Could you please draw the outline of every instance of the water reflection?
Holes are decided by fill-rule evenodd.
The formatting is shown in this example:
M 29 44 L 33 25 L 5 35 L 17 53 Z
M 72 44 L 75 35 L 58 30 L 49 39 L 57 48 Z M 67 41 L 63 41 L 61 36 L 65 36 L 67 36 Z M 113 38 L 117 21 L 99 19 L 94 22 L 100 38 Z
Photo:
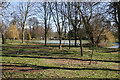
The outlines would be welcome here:
M 59 40 L 48 40 L 47 43 L 55 44 L 59 44 Z M 69 45 L 69 40 L 62 40 L 62 44 Z M 114 44 L 116 45 L 114 46 L 108 47 L 111 48 L 118 48 L 119 46 L 119 45 L 116 41 Z M 83 39 L 82 43 L 88 43 L 90 41 L 84 40 Z M 35 42 L 45 43 L 45 41 L 43 40 L 39 40 L 41 41 L 37 41 Z M 75 43 L 75 41 L 73 40 L 71 40 L 71 45 L 74 45 Z M 77 41 L 77 45 L 80 45 L 80 43 L 78 39 Z
M 108 47 L 111 48 L 119 48 L 119 44 L 117 42 L 113 43 L 116 45 L 114 46 Z
M 59 44 L 59 40 L 48 40 L 47 43 L 58 44 Z M 62 42 L 60 43 L 68 45 L 69 44 L 69 40 L 62 40 Z M 35 42 L 45 43 L 45 41 L 43 40 L 39 40 L 41 41 L 37 41 Z M 75 41 L 73 40 L 71 40 L 71 45 L 74 45 Z M 83 40 L 82 43 L 88 43 L 88 41 L 87 40 Z M 78 39 L 77 41 L 77 45 L 81 44 L 80 43 Z

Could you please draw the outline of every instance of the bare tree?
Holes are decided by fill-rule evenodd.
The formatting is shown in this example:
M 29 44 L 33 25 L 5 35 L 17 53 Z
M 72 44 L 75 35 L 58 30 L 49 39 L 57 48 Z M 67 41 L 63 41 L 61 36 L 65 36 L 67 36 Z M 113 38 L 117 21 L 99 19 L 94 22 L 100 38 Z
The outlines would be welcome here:
M 59 41 L 60 41 L 59 46 L 60 50 L 62 47 L 62 42 L 61 44 L 62 39 L 63 27 L 64 29 L 66 19 L 65 15 L 62 14 L 65 12 L 65 4 L 63 3 L 54 2 L 56 3 L 51 6 L 50 7 L 51 13 L 53 17 L 53 19 L 55 23 L 57 30 L 57 31 L 59 35 Z M 55 9 L 54 7 L 55 5 Z M 54 8 L 54 12 L 53 10 Z
M 109 8 L 110 6 L 109 10 L 109 14 L 110 12 L 113 16 L 114 22 L 117 24 L 118 28 L 118 34 L 119 46 L 119 50 L 120 48 L 120 1 L 118 2 L 116 2 L 110 3 Z
M 70 22 L 73 27 L 74 33 L 75 33 L 74 37 L 75 41 L 75 47 L 77 44 L 77 27 L 80 21 L 78 15 L 78 8 L 74 6 L 77 6 L 79 4 L 76 2 L 71 2 L 73 3 L 67 5 L 70 5 L 71 10 L 70 8 L 70 15 L 69 13 L 68 18 Z M 68 7 L 68 9 L 69 9 L 69 8 Z
M 70 2 L 67 3 L 68 7 L 67 10 L 68 8 L 68 21 L 69 31 L 69 48 L 70 50 L 71 42 L 70 44 L 71 40 L 71 34 L 70 27 L 70 23 L 69 19 L 71 19 L 71 16 L 70 17 L 69 15 L 71 15 L 70 9 Z
M 22 19 L 24 19 L 21 24 L 22 30 L 22 43 L 24 43 L 24 33 L 26 20 L 28 15 L 30 4 L 30 2 L 26 5 L 27 6 L 25 12 L 24 18 Z M 21 4 L 20 9 L 22 12 L 22 8 L 26 6 L 24 6 L 22 5 Z M 24 13 L 20 14 L 23 15 L 23 14 Z
M 34 13 L 33 12 L 34 8 L 33 7 L 35 3 L 31 2 L 19 2 L 17 7 L 16 5 L 16 9 L 18 9 L 17 13 L 15 10 L 12 14 L 11 12 L 12 15 L 17 15 L 19 20 L 18 20 L 20 27 L 21 25 L 22 31 L 22 43 L 24 43 L 24 35 L 26 23 L 27 19 L 31 16 L 33 16 Z
M 44 2 L 44 18 L 45 30 L 45 45 L 46 47 L 47 39 L 47 34 L 50 28 L 50 22 L 51 18 L 50 9 L 50 4 L 49 6 L 48 2 Z
M 50 23 L 51 19 L 50 8 L 50 4 L 49 6 L 48 2 L 43 2 L 45 3 L 39 3 L 37 4 L 35 12 L 39 13 L 37 14 L 38 18 L 42 19 L 41 20 L 41 23 L 39 24 L 44 24 L 45 31 L 44 35 L 45 41 L 45 47 L 47 45 L 48 31 L 49 31 L 51 22 Z M 44 15 L 43 16 L 43 14 L 44 14 Z
M 89 36 L 89 40 L 90 39 L 92 43 L 92 48 L 93 46 L 92 50 L 91 59 L 92 61 L 92 57 L 93 55 L 94 49 L 96 42 L 94 38 L 94 32 L 93 34 L 94 29 L 91 24 L 92 19 L 94 15 L 94 13 L 93 15 L 94 11 L 96 8 L 95 9 L 94 7 L 100 3 L 96 2 L 98 3 L 91 2 L 88 2 L 84 3 L 80 3 L 79 6 L 74 5 L 78 8 L 78 10 L 80 13 L 83 24 L 86 30 L 86 32 Z M 99 41 L 99 36 L 98 39 Z M 90 63 L 91 65 L 91 60 Z M 93 7 L 94 9 L 93 11 Z M 96 14 L 97 13 L 95 13 L 95 14 Z M 100 32 L 100 34 L 101 34 L 101 33 Z
M 5 29 L 7 25 L 4 24 L 6 23 L 4 23 L 2 18 L 5 17 L 3 13 L 3 10 L 6 10 L 6 7 L 7 9 L 10 3 L 6 2 L 4 1 L 6 0 L 4 0 L 0 2 L 0 10 L 1 8 L 0 12 L 0 16 L 1 16 L 0 20 L 1 20 L 0 24 L 0 28 L 2 35 L 2 44 L 6 44 L 7 43 L 6 40 L 5 33 Z
M 44 18 L 45 30 L 45 45 L 46 47 L 47 37 L 47 17 L 46 12 L 47 14 L 46 7 L 47 2 L 44 2 Z

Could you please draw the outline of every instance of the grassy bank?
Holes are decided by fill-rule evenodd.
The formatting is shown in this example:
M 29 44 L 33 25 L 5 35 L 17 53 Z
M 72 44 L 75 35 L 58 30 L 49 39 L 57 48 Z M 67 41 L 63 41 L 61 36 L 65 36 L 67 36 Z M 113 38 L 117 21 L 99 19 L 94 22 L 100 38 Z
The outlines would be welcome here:
M 119 73 L 120 69 L 118 67 L 118 63 L 120 63 L 120 62 L 118 59 L 118 49 L 101 48 L 97 48 L 95 49 L 91 65 L 89 65 L 91 53 L 92 52 L 91 47 L 86 47 L 88 46 L 83 47 L 83 55 L 81 58 L 80 53 L 80 47 L 71 47 L 70 51 L 68 47 L 69 46 L 64 45 L 64 46 L 61 50 L 59 49 L 57 44 L 49 44 L 46 46 L 43 45 L 45 44 L 41 44 L 36 42 L 29 42 L 22 44 L 21 41 L 8 41 L 8 44 L 2 45 L 2 62 L 1 60 L 2 66 L 2 73 L 3 78 L 9 78 L 7 77 L 16 78 L 76 78 L 74 77 L 81 78 L 119 78 Z

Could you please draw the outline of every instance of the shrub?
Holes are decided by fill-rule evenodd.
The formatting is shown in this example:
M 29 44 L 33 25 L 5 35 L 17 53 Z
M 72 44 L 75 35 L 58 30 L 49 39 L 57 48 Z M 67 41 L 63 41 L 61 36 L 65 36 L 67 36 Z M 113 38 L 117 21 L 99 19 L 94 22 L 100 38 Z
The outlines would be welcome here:
M 31 36 L 29 32 L 27 35 L 27 40 L 31 40 Z

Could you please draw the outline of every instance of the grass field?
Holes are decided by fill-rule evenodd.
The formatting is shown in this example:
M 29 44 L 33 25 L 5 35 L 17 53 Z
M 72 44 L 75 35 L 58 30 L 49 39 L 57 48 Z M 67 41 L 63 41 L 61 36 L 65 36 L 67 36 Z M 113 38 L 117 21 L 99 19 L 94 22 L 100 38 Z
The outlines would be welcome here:
M 91 47 L 86 47 L 88 46 L 83 47 L 83 55 L 81 58 L 80 53 L 80 47 L 71 47 L 70 51 L 68 47 L 69 46 L 64 46 L 61 50 L 59 49 L 57 44 L 47 44 L 47 46 L 44 46 L 44 44 L 42 44 L 35 42 L 28 42 L 23 44 L 19 41 L 8 41 L 8 44 L 6 44 L 2 45 L 2 58 L 1 62 L 2 64 L 0 68 L 2 69 L 2 77 L 5 78 L 118 78 L 120 77 L 119 74 L 120 68 L 118 67 L 120 63 L 119 59 L 118 50 L 118 49 L 101 48 L 101 47 L 96 48 L 93 55 L 92 63 L 93 64 L 89 65 L 91 53 Z

